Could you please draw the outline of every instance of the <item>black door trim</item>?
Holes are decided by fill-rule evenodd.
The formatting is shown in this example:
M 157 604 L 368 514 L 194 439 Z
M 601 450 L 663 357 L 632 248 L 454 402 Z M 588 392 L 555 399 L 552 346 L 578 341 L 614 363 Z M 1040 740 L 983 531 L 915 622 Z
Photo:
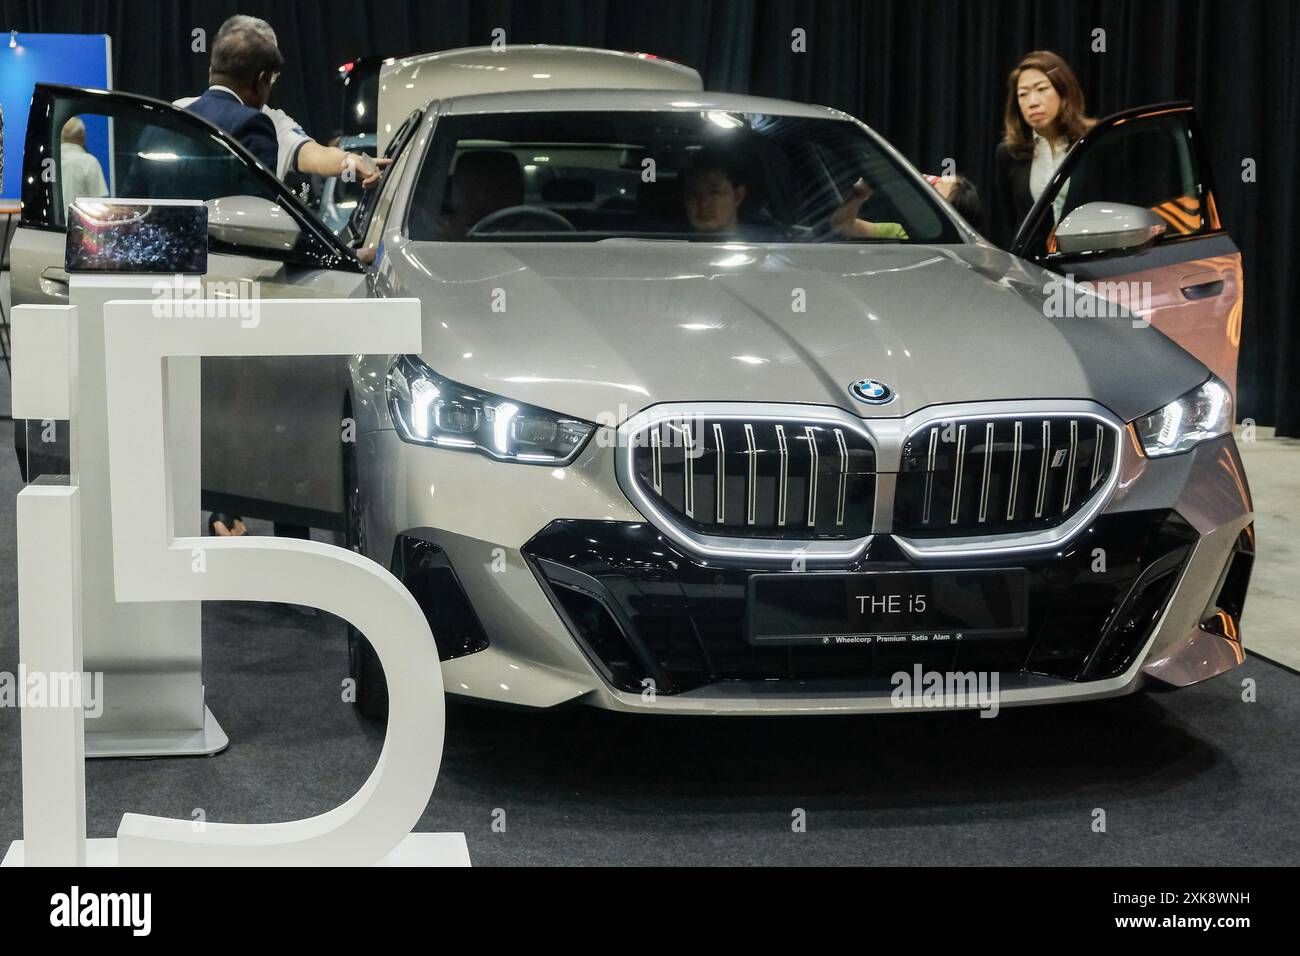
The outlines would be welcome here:
M 1049 263 L 1044 256 L 1028 255 L 1025 247 L 1043 224 L 1044 217 L 1052 215 L 1052 203 L 1064 181 L 1068 179 L 1091 143 L 1111 129 L 1129 122 L 1165 114 L 1188 114 L 1187 123 L 1198 174 L 1198 198 L 1202 209 L 1209 209 L 1214 192 L 1212 177 L 1192 103 L 1185 99 L 1141 106 L 1118 112 L 1099 120 L 1075 143 L 1018 229 L 1010 248 L 1012 254 L 1048 268 L 1055 268 L 1062 260 L 1054 259 Z M 1183 240 L 1196 240 L 1219 234 L 1219 230 L 1177 238 Z M 1164 240 L 1157 240 L 1156 248 L 1175 243 L 1175 237 Z

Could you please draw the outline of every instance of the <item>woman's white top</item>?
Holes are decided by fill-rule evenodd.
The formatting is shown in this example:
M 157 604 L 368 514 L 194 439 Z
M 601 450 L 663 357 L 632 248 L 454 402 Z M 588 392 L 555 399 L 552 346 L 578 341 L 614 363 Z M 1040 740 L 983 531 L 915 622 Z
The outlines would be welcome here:
M 1037 201 L 1068 152 L 1070 143 L 1063 138 L 1050 142 L 1035 131 L 1033 135 L 1034 149 L 1028 184 L 1031 196 Z M 1068 183 L 1059 192 L 1053 202 L 1055 218 L 1059 220 L 1068 190 Z

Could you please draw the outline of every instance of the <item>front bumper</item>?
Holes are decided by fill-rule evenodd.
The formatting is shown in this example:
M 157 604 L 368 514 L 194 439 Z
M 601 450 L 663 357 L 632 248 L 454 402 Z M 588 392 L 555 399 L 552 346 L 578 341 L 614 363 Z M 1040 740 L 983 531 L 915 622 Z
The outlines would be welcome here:
M 504 703 L 540 707 L 576 701 L 617 710 L 663 713 L 738 714 L 896 712 L 889 675 L 919 662 L 930 670 L 998 670 L 1001 707 L 1129 694 L 1151 676 L 1180 687 L 1219 674 L 1244 660 L 1238 623 L 1253 550 L 1251 501 L 1233 439 L 1208 442 L 1187 454 L 1157 461 L 1125 453 L 1115 491 L 1096 519 L 1056 550 L 1020 558 L 910 559 L 883 534 L 851 569 L 1027 567 L 1033 581 L 1030 634 L 1016 641 L 923 650 L 904 659 L 837 649 L 821 655 L 749 648 L 736 624 L 749 567 L 701 561 L 675 549 L 632 507 L 618 487 L 610 450 L 593 441 L 575 463 L 564 470 L 498 464 L 474 455 L 410 446 L 389 430 L 364 434 L 360 447 L 370 541 L 390 543 L 401 533 L 435 543 L 450 562 L 489 639 L 487 648 L 443 662 L 448 692 Z M 588 609 L 603 607 L 619 629 L 602 637 L 576 593 L 586 591 Z M 654 681 L 655 693 L 644 692 L 646 676 Z M 1104 571 L 1094 570 L 1101 549 Z

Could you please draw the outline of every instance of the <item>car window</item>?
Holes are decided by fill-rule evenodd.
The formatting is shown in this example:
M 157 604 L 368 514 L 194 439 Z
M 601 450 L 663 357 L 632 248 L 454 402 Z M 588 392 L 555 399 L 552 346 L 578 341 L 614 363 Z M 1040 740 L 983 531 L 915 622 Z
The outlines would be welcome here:
M 315 219 L 293 201 L 268 172 L 255 167 L 200 119 L 168 105 L 121 94 L 92 94 L 64 88 L 38 87 L 34 107 L 31 123 L 41 125 L 28 131 L 28 145 L 42 151 L 47 143 L 58 144 L 39 181 L 32 182 L 24 195 L 24 223 L 66 229 L 67 207 L 74 199 L 89 198 L 213 200 L 232 196 L 255 197 L 280 206 L 302 226 L 295 246 L 282 252 L 259 249 L 255 254 L 326 267 L 335 267 L 344 256 L 341 249 L 321 239 Z M 209 239 L 213 251 L 247 251 L 214 236 Z M 37 173 L 29 156 L 26 168 Z
M 84 113 L 53 120 L 62 141 L 56 154 L 53 184 L 59 198 L 53 210 L 55 224 L 65 226 L 67 206 L 77 198 L 210 199 L 233 195 L 249 195 L 275 201 L 275 193 L 250 175 L 238 157 L 209 138 L 170 126 L 161 112 L 148 114 L 129 112 L 119 115 Z M 77 126 L 103 136 L 109 142 L 106 158 L 102 151 L 89 151 L 68 140 L 69 132 Z
M 451 116 L 442 118 L 431 139 L 408 209 L 407 231 L 415 239 L 451 241 L 594 240 L 613 237 L 716 238 L 723 234 L 764 241 L 834 241 L 959 242 L 962 238 L 928 186 L 906 171 L 862 126 L 847 120 L 711 111 L 632 112 L 562 111 Z M 837 228 L 831 220 L 848 200 L 859 218 L 881 228 L 853 231 Z M 860 177 L 868 188 L 854 201 L 850 188 Z
M 346 240 L 354 243 L 371 234 L 372 219 L 378 219 L 381 229 L 391 203 L 394 192 L 390 184 L 397 179 L 397 167 L 406 165 L 396 158 L 403 155 L 406 146 L 411 140 L 418 129 L 423 115 L 422 111 L 417 110 L 410 113 L 393 135 L 384 152 L 383 158 L 397 161 L 386 171 L 380 184 L 368 192 L 363 189 L 344 232 Z
M 373 212 L 368 218 L 364 244 L 368 248 L 377 248 L 381 233 L 387 223 L 388 215 L 397 191 L 395 184 L 400 180 L 412 150 L 403 150 L 394 163 L 385 174 L 384 180 L 380 187 L 382 191 L 379 196 Z

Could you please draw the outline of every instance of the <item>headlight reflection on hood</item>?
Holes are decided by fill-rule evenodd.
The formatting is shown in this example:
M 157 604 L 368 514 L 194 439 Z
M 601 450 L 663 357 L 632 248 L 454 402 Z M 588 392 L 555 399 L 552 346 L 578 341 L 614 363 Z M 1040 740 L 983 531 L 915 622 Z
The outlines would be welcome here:
M 1230 433 L 1233 425 L 1233 404 L 1229 390 L 1223 382 L 1212 376 L 1202 384 L 1161 408 L 1137 420 L 1133 424 L 1138 439 L 1147 456 L 1158 457 L 1176 454 L 1187 451 L 1201 443 Z
M 465 386 L 441 377 L 415 356 L 402 356 L 391 366 L 386 383 L 389 405 L 399 436 L 411 443 L 476 451 L 495 459 L 547 465 L 566 465 L 574 459 L 596 427 L 592 424 Z

